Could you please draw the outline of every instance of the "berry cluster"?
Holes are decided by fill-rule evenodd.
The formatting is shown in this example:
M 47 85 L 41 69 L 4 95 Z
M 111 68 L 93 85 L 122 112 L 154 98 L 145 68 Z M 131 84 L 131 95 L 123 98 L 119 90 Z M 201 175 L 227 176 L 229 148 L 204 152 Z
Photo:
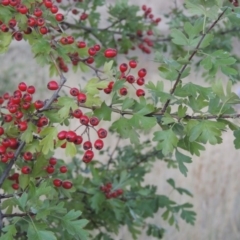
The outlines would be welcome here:
M 51 14 L 55 15 L 55 18 L 58 22 L 63 21 L 64 17 L 62 13 L 58 13 L 58 6 L 54 5 L 52 1 L 50 0 L 44 0 L 40 3 L 37 2 L 33 4 L 34 5 L 30 8 L 23 4 L 21 0 L 2 0 L 1 3 L 3 6 L 10 7 L 13 11 L 13 18 L 9 20 L 9 22 L 8 23 L 4 23 L 0 21 L 0 28 L 2 32 L 6 32 L 10 31 L 12 32 L 14 37 L 17 41 L 21 41 L 23 37 L 23 34 L 31 34 L 33 29 L 44 35 L 48 33 L 49 32 L 49 28 L 46 19 L 43 18 L 43 10 L 48 10 L 49 14 Z M 27 19 L 26 26 L 27 24 L 27 28 L 23 29 L 21 27 L 25 25 L 22 22 L 18 24 L 18 23 L 14 17 L 14 16 L 16 12 L 20 13 L 21 14 L 26 15 Z
M 112 184 L 110 183 L 106 183 L 106 184 L 100 187 L 100 189 L 105 195 L 105 196 L 107 199 L 116 198 L 123 194 L 123 190 L 121 189 L 117 189 L 113 191 L 112 190 Z
M 142 5 L 142 9 L 144 12 L 144 17 L 150 19 L 151 23 L 158 25 L 158 24 L 161 20 L 161 18 L 158 18 L 154 19 L 154 15 L 152 14 L 152 10 L 151 8 L 146 6 L 147 5 Z
M 137 78 L 134 76 L 130 74 L 129 74 L 131 69 L 133 69 L 137 67 L 137 63 L 135 60 L 131 60 L 127 63 L 122 63 L 119 67 L 120 74 L 119 79 L 120 81 L 124 81 L 134 87 L 136 91 L 136 96 L 141 97 L 141 96 L 145 96 L 145 91 L 142 89 L 138 89 L 134 86 L 135 82 L 138 86 L 141 86 L 145 84 L 145 80 L 144 77 L 146 76 L 147 72 L 148 71 L 144 68 L 142 68 L 138 71 L 138 75 Z M 110 94 L 112 91 L 114 84 L 114 82 L 112 81 L 108 84 L 107 88 L 103 89 L 106 94 Z M 126 86 L 120 88 L 119 93 L 122 96 L 124 96 L 128 94 L 128 90 Z M 128 72 L 128 67 L 130 68 Z

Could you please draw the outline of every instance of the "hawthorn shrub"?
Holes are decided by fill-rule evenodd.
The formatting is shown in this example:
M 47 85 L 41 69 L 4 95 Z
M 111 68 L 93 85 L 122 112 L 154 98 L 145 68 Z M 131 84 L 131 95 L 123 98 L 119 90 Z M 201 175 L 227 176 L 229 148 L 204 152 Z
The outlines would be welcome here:
M 13 92 L 4 92 L 0 98 L 1 109 L 0 144 L 0 170 L 1 201 L 0 218 L 1 240 L 24 239 L 54 240 L 59 239 L 84 239 L 106 240 L 115 239 L 123 226 L 127 227 L 133 239 L 137 239 L 141 233 L 160 239 L 164 237 L 164 229 L 150 220 L 159 212 L 163 220 L 177 228 L 180 219 L 189 224 L 194 224 L 196 217 L 192 204 L 188 202 L 182 204 L 163 193 L 158 195 L 156 186 L 145 184 L 144 179 L 157 161 L 165 161 L 168 168 L 174 168 L 187 177 L 187 165 L 191 163 L 193 155 L 200 156 L 200 152 L 205 150 L 204 144 L 221 144 L 222 140 L 221 136 L 224 131 L 232 131 L 235 137 L 234 144 L 236 149 L 240 149 L 240 127 L 234 119 L 240 117 L 233 106 L 240 103 L 240 99 L 232 90 L 232 84 L 239 80 L 239 58 L 233 48 L 232 41 L 233 37 L 239 38 L 240 10 L 237 0 L 221 1 L 186 0 L 181 9 L 174 5 L 164 16 L 156 15 L 148 5 L 136 6 L 125 0 L 121 0 L 107 5 L 104 0 L 87 1 L 83 0 L 66 2 L 47 0 L 0 0 L 0 52 L 7 55 L 11 41 L 26 41 L 34 54 L 34 59 L 42 66 L 48 65 L 50 78 L 46 87 L 46 99 L 37 99 L 35 86 L 20 79 Z M 136 51 L 151 55 L 160 64 L 156 71 L 160 76 L 160 80 L 151 81 L 148 77 L 148 69 L 139 67 L 141 60 L 134 56 Z M 90 71 L 95 75 L 86 81 L 74 86 L 68 86 L 67 75 L 69 71 L 84 73 Z M 184 79 L 193 71 L 200 72 L 210 85 L 204 88 L 193 81 L 187 83 Z M 176 192 L 193 197 L 191 192 L 177 185 L 173 179 L 168 179 L 167 182 Z M 169 35 L 163 35 L 160 31 L 164 20 L 169 29 Z M 116 147 L 110 148 L 104 139 L 116 140 Z M 60 149 L 66 153 L 61 159 L 53 155 Z M 228 80 L 226 87 L 219 78 L 219 73 Z M 106 15 L 99 13 L 99 8 L 106 5 Z M 101 20 L 108 21 L 104 28 L 98 24 Z M 164 87 L 165 82 L 170 82 L 172 88 Z M 126 56 L 124 61 L 117 60 L 120 55 Z M 131 144 L 120 144 L 127 138 Z M 67 162 L 66 157 L 72 160 Z

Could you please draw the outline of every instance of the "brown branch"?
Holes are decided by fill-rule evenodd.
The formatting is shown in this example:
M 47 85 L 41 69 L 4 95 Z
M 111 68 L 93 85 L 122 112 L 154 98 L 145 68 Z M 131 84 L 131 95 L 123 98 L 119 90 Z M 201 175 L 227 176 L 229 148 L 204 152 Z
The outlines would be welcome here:
M 35 214 L 30 212 L 31 213 L 18 213 L 8 214 L 4 214 L 2 215 L 4 219 L 5 218 L 18 217 L 20 217 L 33 216 L 37 214 Z
M 212 24 L 205 33 L 203 33 L 201 38 L 198 43 L 195 49 L 192 53 L 188 59 L 188 62 L 190 62 L 195 55 L 199 49 L 202 42 L 206 36 L 218 22 L 227 10 L 229 8 L 226 8 Z M 174 84 L 172 90 L 171 88 L 170 94 L 173 95 L 175 91 L 177 86 L 181 79 L 181 77 L 184 71 L 189 64 L 190 63 L 186 63 L 181 69 Z M 161 113 L 163 113 L 164 114 L 171 101 L 171 99 L 168 99 L 164 105 L 161 111 Z

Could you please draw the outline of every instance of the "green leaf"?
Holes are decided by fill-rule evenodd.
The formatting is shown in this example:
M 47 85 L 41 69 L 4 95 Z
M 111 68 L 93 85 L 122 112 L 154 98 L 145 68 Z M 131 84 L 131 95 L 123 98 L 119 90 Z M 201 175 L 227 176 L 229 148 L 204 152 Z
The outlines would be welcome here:
M 185 155 L 181 153 L 176 149 L 175 156 L 178 163 L 178 166 L 181 173 L 186 177 L 187 175 L 188 170 L 187 169 L 185 165 L 183 164 L 186 163 L 190 163 L 192 162 L 190 157 Z
M 71 142 L 67 142 L 65 152 L 66 156 L 74 157 L 77 153 L 76 145 L 75 144 Z
M 25 208 L 27 203 L 28 197 L 28 195 L 25 191 L 18 199 L 17 197 L 17 201 L 19 205 L 19 208 L 23 211 L 25 211 Z
M 75 111 L 74 110 L 78 109 L 78 106 L 75 99 L 74 98 L 70 98 L 70 97 L 65 96 L 63 97 L 58 98 L 58 103 L 61 107 L 59 111 L 58 112 L 58 117 L 59 115 L 60 119 L 64 119 L 68 117 L 69 117 L 70 110 L 71 110 Z
M 234 141 L 234 145 L 236 149 L 240 149 L 240 129 L 236 130 L 234 132 L 234 137 L 235 137 Z
M 162 152 L 165 156 L 173 152 L 174 148 L 177 147 L 178 139 L 175 134 L 171 129 L 168 130 L 155 132 L 154 135 L 153 141 L 157 141 L 158 142 L 157 147 L 158 150 L 162 150 Z
M 108 81 L 99 81 L 99 79 L 97 78 L 93 78 L 89 80 L 86 85 L 84 89 L 86 91 L 87 95 L 89 94 L 94 96 L 95 95 L 99 93 L 99 89 L 102 89 L 107 87 L 109 83 Z
M 94 109 L 94 116 L 98 117 L 100 119 L 107 120 L 105 121 L 110 121 L 111 119 L 111 115 L 112 111 L 110 107 L 107 106 L 105 102 L 104 101 L 99 109 L 98 107 L 95 111 Z
M 128 109 L 134 105 L 134 100 L 131 98 L 127 98 L 129 97 L 125 98 L 122 104 L 122 109 L 123 111 L 127 109 Z
M 15 225 L 8 225 L 3 228 L 2 229 L 3 233 L 4 232 L 6 233 L 0 237 L 0 240 L 12 240 L 16 239 L 14 237 L 17 233 L 17 231 Z
M 159 73 L 162 78 L 173 81 L 177 79 L 178 75 L 179 74 L 177 70 L 166 65 L 163 65 L 157 69 L 161 72 Z
M 57 239 L 54 233 L 50 231 L 45 230 L 41 229 L 43 228 L 40 224 L 38 227 L 38 224 L 32 222 L 30 225 L 29 223 L 29 225 L 27 233 L 28 239 L 43 240 L 57 240 Z
M 182 219 L 184 219 L 186 222 L 192 224 L 190 225 L 194 225 L 196 218 L 196 213 L 192 211 L 182 209 L 181 215 L 180 215 Z
M 8 51 L 8 48 L 12 40 L 12 34 L 9 32 L 5 33 L 1 33 L 0 36 L 0 53 L 3 53 Z M 0 9 L 1 11 L 1 7 Z
M 91 204 L 91 208 L 96 211 L 97 214 L 101 208 L 102 204 L 104 203 L 106 198 L 103 193 L 97 192 L 99 193 L 94 194 L 90 199 Z
M 111 71 L 114 61 L 112 60 L 108 62 L 105 62 L 103 69 L 104 73 L 109 74 L 107 75 L 112 75 L 112 71 Z
M 22 189 L 25 189 L 28 185 L 30 180 L 30 176 L 27 174 L 21 174 L 19 177 L 19 184 Z
M 54 127 L 46 127 L 41 131 L 40 136 L 44 137 L 43 138 L 40 142 L 40 146 L 42 146 L 42 152 L 47 155 L 50 151 L 53 152 L 54 150 L 54 139 L 56 139 L 58 132 L 58 130 Z
M 28 128 L 23 132 L 21 136 L 21 140 L 27 143 L 28 144 L 32 142 L 33 141 L 33 137 L 34 137 L 33 133 L 36 132 L 37 128 L 32 122 L 29 122 L 28 124 Z
M 188 41 L 189 42 L 187 38 L 182 32 L 183 31 L 181 31 L 177 29 L 172 29 L 171 32 L 172 42 L 178 45 L 180 45 L 184 46 L 188 45 Z

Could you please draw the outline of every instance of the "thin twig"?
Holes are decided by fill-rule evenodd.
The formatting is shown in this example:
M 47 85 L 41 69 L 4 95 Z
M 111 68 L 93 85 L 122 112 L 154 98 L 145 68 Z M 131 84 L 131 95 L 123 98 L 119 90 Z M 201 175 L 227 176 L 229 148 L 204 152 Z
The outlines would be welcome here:
M 113 156 L 118 146 L 121 139 L 119 136 L 118 139 L 114 148 L 109 156 L 108 162 L 107 165 L 107 169 L 109 169 L 109 167 L 113 160 Z
M 181 79 L 181 77 L 184 71 L 189 64 L 189 63 L 198 51 L 202 42 L 206 36 L 218 22 L 227 10 L 229 8 L 226 8 L 212 24 L 205 33 L 203 33 L 201 38 L 198 43 L 195 49 L 192 53 L 188 59 L 188 63 L 187 63 L 184 65 L 183 66 L 179 72 L 179 73 L 175 82 L 172 89 L 171 88 L 170 94 L 173 95 L 175 91 L 177 86 Z M 171 99 L 168 99 L 164 105 L 161 111 L 161 113 L 163 113 L 164 114 L 171 101 Z

